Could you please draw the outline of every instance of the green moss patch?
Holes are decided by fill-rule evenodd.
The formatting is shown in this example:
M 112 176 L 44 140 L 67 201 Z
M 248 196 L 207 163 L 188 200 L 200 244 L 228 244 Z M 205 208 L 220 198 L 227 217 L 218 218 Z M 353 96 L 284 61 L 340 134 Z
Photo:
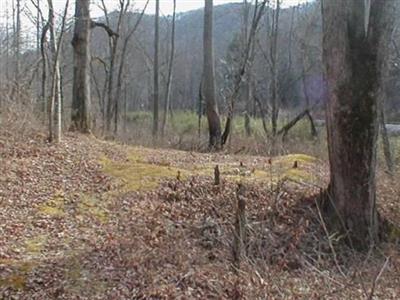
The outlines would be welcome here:
M 109 213 L 106 207 L 106 203 L 101 200 L 89 195 L 82 195 L 78 204 L 78 210 L 79 214 L 87 216 L 96 218 L 99 222 L 105 223 L 108 221 L 108 217 Z
M 277 157 L 272 159 L 272 164 L 261 163 L 254 168 L 249 168 L 243 167 L 236 163 L 231 162 L 227 163 L 210 162 L 196 164 L 196 161 L 184 165 L 179 168 L 171 167 L 168 162 L 159 161 L 161 152 L 143 148 L 129 148 L 127 156 L 129 158 L 125 161 L 114 161 L 104 156 L 100 160 L 105 173 L 118 179 L 123 183 L 123 191 L 142 191 L 151 190 L 157 188 L 161 180 L 166 179 L 176 178 L 179 172 L 182 178 L 189 176 L 214 176 L 214 166 L 218 164 L 220 165 L 221 178 L 234 181 L 255 181 L 269 183 L 274 183 L 280 180 L 285 179 L 304 182 L 305 181 L 309 182 L 314 180 L 311 167 L 317 163 L 317 158 L 303 154 L 293 154 Z M 184 156 L 185 152 L 180 154 Z
M 308 155 L 302 154 L 288 154 L 290 155 L 286 155 L 278 157 L 274 159 L 274 162 L 287 165 L 292 165 L 296 162 L 301 165 L 302 164 L 312 164 L 316 162 L 317 160 L 316 158 Z
M 103 167 L 105 173 L 121 180 L 124 186 L 123 189 L 126 191 L 140 191 L 153 189 L 157 187 L 162 179 L 172 178 L 176 178 L 179 171 L 183 177 L 186 172 L 180 169 L 167 166 L 149 163 L 141 160 L 140 156 L 135 151 L 128 156 L 128 160 L 124 162 L 119 162 L 113 161 L 105 157 L 101 158 L 100 161 Z
M 45 215 L 51 216 L 54 217 L 61 217 L 65 215 L 65 203 L 64 196 L 62 192 L 59 192 L 54 195 L 54 197 L 46 202 L 39 206 L 39 212 Z
M 28 277 L 28 273 L 32 271 L 35 266 L 37 266 L 37 262 L 31 261 L 5 260 L 3 258 L 0 262 L 0 267 L 4 266 L 7 268 L 12 270 L 10 273 L 4 276 L 0 277 L 0 288 L 11 288 L 15 290 L 21 290 L 25 288 L 27 279 Z
M 44 249 L 47 242 L 47 235 L 39 235 L 31 239 L 26 240 L 25 243 L 25 248 L 27 253 L 31 254 L 35 254 L 39 253 Z

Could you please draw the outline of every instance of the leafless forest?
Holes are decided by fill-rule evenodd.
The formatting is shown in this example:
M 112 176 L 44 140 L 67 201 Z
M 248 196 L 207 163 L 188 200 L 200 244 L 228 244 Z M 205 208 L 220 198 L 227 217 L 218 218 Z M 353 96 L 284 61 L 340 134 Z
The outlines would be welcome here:
M 0 299 L 400 299 L 400 188 L 398 184 L 400 153 L 400 0 L 4 0 L 0 0 Z

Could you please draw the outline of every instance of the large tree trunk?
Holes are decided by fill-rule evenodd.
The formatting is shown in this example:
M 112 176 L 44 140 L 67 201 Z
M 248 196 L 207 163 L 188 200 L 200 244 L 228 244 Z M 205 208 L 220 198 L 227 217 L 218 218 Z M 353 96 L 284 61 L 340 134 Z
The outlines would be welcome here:
M 378 239 L 378 221 L 376 207 L 376 186 L 375 182 L 376 160 L 376 143 L 378 131 L 378 91 L 380 83 L 382 59 L 385 46 L 389 42 L 387 38 L 392 26 L 387 16 L 394 1 L 371 0 L 369 6 L 369 1 L 357 0 L 322 0 L 323 31 L 323 56 L 328 99 L 326 112 L 331 176 L 328 194 L 332 209 L 327 212 L 336 212 L 334 219 L 339 220 L 351 243 L 355 248 L 364 249 Z
M 77 130 L 83 133 L 90 133 L 90 103 L 91 99 L 90 90 L 90 79 L 89 72 L 91 55 L 90 57 L 90 39 L 91 23 L 89 6 L 90 8 L 90 0 L 76 0 L 74 35 L 72 42 L 74 53 L 73 86 L 72 108 L 71 115 L 72 124 L 70 129 Z
M 153 137 L 157 137 L 158 133 L 159 113 L 159 15 L 160 5 L 159 0 L 156 0 L 155 24 L 155 28 L 154 49 L 154 76 L 153 78 L 154 82 L 153 103 Z
M 204 23 L 203 48 L 204 46 L 203 75 L 203 90 L 206 106 L 206 111 L 209 129 L 209 145 L 210 149 L 215 149 L 217 150 L 221 148 L 221 125 L 215 95 L 215 81 L 214 60 L 213 37 L 213 0 L 205 0 Z

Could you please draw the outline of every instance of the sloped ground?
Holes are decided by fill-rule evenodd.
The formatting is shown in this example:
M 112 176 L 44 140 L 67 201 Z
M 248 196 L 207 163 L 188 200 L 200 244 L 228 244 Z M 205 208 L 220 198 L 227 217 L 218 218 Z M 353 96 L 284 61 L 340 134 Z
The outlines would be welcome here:
M 0 299 L 266 299 L 363 299 L 373 295 L 378 299 L 397 299 L 400 294 L 400 263 L 399 246 L 394 242 L 383 245 L 379 250 L 363 255 L 337 245 L 340 236 L 326 234 L 322 226 L 314 196 L 325 186 L 326 168 L 322 162 L 304 155 L 292 155 L 272 159 L 261 157 L 204 154 L 123 146 L 83 136 L 68 135 L 61 145 L 50 145 L 44 142 L 44 136 L 33 134 L 18 139 L 10 133 L 1 132 L 0 140 Z M 244 185 L 248 223 L 245 255 L 238 270 L 233 263 L 232 246 L 237 198 L 236 192 L 238 181 Z M 392 220 L 399 220 L 398 192 L 393 185 L 385 181 L 381 184 L 382 212 Z M 222 183 L 214 186 L 213 175 L 216 164 L 220 168 Z

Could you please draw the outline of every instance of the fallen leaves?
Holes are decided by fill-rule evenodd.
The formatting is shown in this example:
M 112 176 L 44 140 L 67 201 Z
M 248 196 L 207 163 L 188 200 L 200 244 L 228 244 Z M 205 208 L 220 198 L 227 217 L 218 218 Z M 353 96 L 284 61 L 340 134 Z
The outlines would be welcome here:
M 39 134 L 20 140 L 9 133 L 1 138 L 0 163 L 0 298 L 41 299 L 228 299 L 236 298 L 259 299 L 268 297 L 272 299 L 327 298 L 337 299 L 360 298 L 363 294 L 360 282 L 348 283 L 351 276 L 344 278 L 336 271 L 326 239 L 315 216 L 314 194 L 325 184 L 325 166 L 313 158 L 301 154 L 269 160 L 264 157 L 187 153 L 180 151 L 127 147 L 84 136 L 68 135 L 60 146 L 48 144 Z M 232 266 L 232 248 L 234 216 L 236 207 L 236 189 L 238 181 L 244 182 L 249 236 L 246 246 L 246 257 L 239 272 Z M 377 295 L 384 295 L 387 290 L 394 296 L 398 291 L 399 281 L 395 268 L 399 268 L 398 250 L 391 248 L 392 264 L 384 277 L 384 284 L 377 287 Z M 379 258 L 372 258 L 365 272 L 366 279 L 379 265 Z M 220 166 L 221 183 L 214 186 L 213 176 L 215 164 Z M 355 263 L 348 266 L 349 274 L 360 266 Z M 298 167 L 292 168 L 295 160 Z

